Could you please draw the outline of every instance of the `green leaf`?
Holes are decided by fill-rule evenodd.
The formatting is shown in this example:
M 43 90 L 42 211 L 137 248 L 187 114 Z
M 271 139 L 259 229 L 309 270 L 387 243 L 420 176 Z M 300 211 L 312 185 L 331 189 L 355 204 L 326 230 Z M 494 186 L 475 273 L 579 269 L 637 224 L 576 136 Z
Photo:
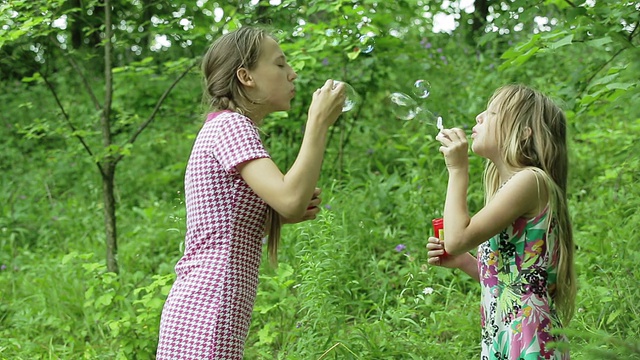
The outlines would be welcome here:
M 347 53 L 347 57 L 351 60 L 355 60 L 359 55 L 361 51 L 359 48 L 356 48 L 355 51 L 349 52 Z
M 636 83 L 623 83 L 617 82 L 615 83 L 610 83 L 605 86 L 606 88 L 611 90 L 615 89 L 628 90 L 632 88 L 638 84 Z
M 618 309 L 609 315 L 607 320 L 607 324 L 611 324 L 620 314 L 622 312 Z
M 605 36 L 605 37 L 597 39 L 586 41 L 586 44 L 593 47 L 599 48 L 606 44 L 611 43 L 612 41 L 611 37 L 607 36 Z
M 551 49 L 555 49 L 571 44 L 574 35 L 572 34 L 569 35 L 555 42 L 548 45 L 549 48 Z

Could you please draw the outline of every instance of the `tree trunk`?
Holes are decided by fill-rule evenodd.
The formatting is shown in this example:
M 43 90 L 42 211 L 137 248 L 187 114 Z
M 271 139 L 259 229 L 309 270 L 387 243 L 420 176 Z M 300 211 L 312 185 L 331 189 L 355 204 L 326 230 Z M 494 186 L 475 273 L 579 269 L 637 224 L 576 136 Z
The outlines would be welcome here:
M 471 30 L 467 34 L 467 39 L 470 44 L 476 44 L 478 38 L 484 33 L 484 29 L 487 23 L 487 17 L 489 13 L 489 6 L 490 0 L 474 0 L 474 6 L 475 10 L 471 15 Z
M 106 258 L 108 271 L 118 273 L 117 250 L 117 238 L 116 215 L 116 203 L 114 194 L 115 174 L 115 170 L 116 168 L 112 158 L 108 158 L 103 164 L 103 173 L 102 177 L 103 187 L 103 198 L 106 244 Z
M 105 22 L 104 41 L 105 100 L 102 113 L 101 124 L 103 139 L 103 147 L 106 151 L 105 157 L 102 161 L 103 198 L 104 204 L 105 226 L 107 258 L 107 267 L 108 271 L 118 273 L 117 256 L 117 248 L 116 227 L 114 186 L 116 161 L 111 149 L 112 142 L 111 123 L 111 113 L 113 89 L 112 58 L 112 37 L 113 35 L 110 0 L 105 0 L 104 5 Z

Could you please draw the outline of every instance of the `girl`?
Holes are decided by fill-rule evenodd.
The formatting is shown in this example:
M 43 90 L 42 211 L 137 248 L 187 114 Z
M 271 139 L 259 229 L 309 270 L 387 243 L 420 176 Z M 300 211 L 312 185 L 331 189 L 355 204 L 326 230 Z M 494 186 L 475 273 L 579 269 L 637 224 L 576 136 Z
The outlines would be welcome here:
M 296 222 L 315 218 L 320 200 L 315 186 L 319 177 L 328 130 L 340 115 L 345 98 L 344 86 L 329 80 L 313 94 L 302 144 L 296 160 L 288 172 L 284 175 L 270 158 L 261 141 L 257 127 L 269 113 L 289 110 L 295 91 L 294 81 L 297 77 L 275 39 L 262 29 L 244 27 L 220 37 L 210 48 L 201 62 L 205 83 L 205 99 L 213 112 L 209 114 L 195 141 L 185 174 L 185 188 L 187 223 L 184 254 L 175 267 L 177 277 L 164 306 L 162 314 L 157 359 L 241 359 L 257 290 L 263 232 L 268 229 L 270 259 L 275 262 L 281 222 Z
M 551 348 L 549 342 L 567 342 L 564 337 L 551 332 L 569 323 L 573 314 L 576 289 L 573 261 L 574 244 L 567 206 L 567 171 L 566 120 L 562 110 L 543 94 L 524 86 L 510 85 L 496 90 L 485 111 L 478 115 L 471 135 L 473 152 L 487 159 L 484 179 L 485 187 L 485 206 L 471 218 L 467 206 L 468 168 L 468 145 L 464 131 L 456 128 L 442 130 L 436 138 L 442 145 L 439 150 L 444 154 L 449 176 L 444 212 L 444 242 L 431 236 L 427 245 L 430 264 L 453 268 L 459 268 L 481 283 L 482 360 L 511 359 L 569 359 L 569 353 Z M 477 259 L 467 252 L 477 247 Z

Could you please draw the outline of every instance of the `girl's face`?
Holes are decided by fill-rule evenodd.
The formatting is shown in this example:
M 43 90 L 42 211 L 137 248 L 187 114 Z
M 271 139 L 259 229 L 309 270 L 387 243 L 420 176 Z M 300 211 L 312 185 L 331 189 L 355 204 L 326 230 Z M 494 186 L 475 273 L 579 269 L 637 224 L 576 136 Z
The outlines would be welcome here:
M 486 110 L 476 116 L 476 124 L 473 128 L 472 136 L 473 142 L 471 147 L 473 152 L 490 160 L 494 160 L 497 159 L 499 148 L 498 150 L 497 131 L 497 111 L 494 100 L 489 105 Z
M 249 71 L 255 85 L 252 90 L 251 97 L 257 102 L 264 105 L 264 115 L 276 111 L 286 111 L 290 109 L 290 103 L 295 94 L 295 88 L 293 81 L 297 78 L 297 74 L 293 70 L 287 62 L 284 54 L 277 42 L 270 37 L 265 37 L 261 45 L 261 50 L 257 65 L 254 69 Z

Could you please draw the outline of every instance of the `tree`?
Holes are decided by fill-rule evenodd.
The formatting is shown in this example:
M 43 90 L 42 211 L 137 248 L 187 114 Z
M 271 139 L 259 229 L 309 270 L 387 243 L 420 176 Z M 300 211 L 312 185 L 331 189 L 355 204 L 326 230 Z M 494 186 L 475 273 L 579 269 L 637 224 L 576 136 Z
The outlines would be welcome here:
M 63 54 L 80 78 L 96 112 L 99 114 L 102 143 L 100 151 L 96 151 L 86 139 L 86 133 L 77 127 L 72 117 L 66 109 L 54 83 L 50 79 L 51 66 L 44 60 L 43 68 L 50 71 L 37 71 L 27 81 L 37 80 L 44 82 L 49 89 L 69 130 L 69 134 L 77 138 L 88 155 L 93 159 L 102 179 L 102 185 L 106 254 L 107 270 L 118 273 L 117 252 L 117 230 L 115 190 L 115 176 L 118 163 L 129 153 L 129 149 L 140 135 L 154 120 L 162 104 L 178 82 L 197 65 L 197 59 L 191 59 L 182 64 L 183 70 L 160 96 L 148 117 L 133 130 L 127 140 L 120 144 L 114 143 L 113 114 L 113 78 L 114 74 L 113 57 L 114 41 L 113 6 L 110 0 L 105 0 L 102 6 L 97 7 L 104 15 L 104 24 L 99 26 L 103 31 L 89 27 L 83 31 L 79 30 L 78 21 L 72 22 L 71 30 L 72 47 L 80 47 L 82 35 L 90 34 L 90 41 L 85 45 L 89 47 L 95 46 L 96 33 L 101 40 L 99 46 L 103 48 L 104 90 L 104 98 L 101 103 L 84 71 L 75 58 L 77 54 L 64 42 L 60 42 L 53 31 L 46 25 L 52 24 L 59 14 L 58 10 L 66 14 L 83 13 L 83 8 L 64 9 L 51 2 L 46 2 L 50 11 L 42 15 L 38 15 L 38 4 L 21 2 L 14 7 L 9 7 L 10 17 L 16 18 L 13 14 L 18 14 L 17 18 L 24 21 L 8 31 L 0 40 L 0 46 L 8 39 L 18 38 L 23 35 L 28 34 L 43 42 L 50 55 L 55 53 L 53 48 Z

